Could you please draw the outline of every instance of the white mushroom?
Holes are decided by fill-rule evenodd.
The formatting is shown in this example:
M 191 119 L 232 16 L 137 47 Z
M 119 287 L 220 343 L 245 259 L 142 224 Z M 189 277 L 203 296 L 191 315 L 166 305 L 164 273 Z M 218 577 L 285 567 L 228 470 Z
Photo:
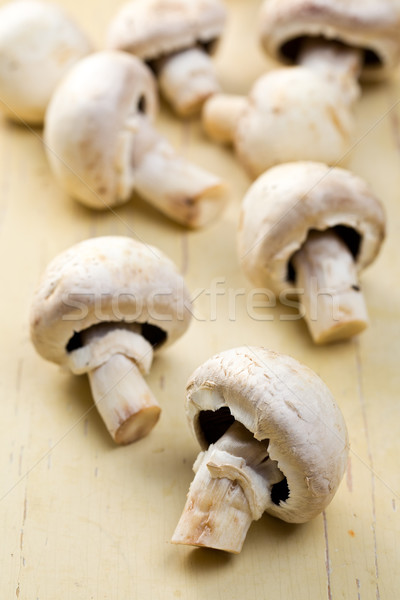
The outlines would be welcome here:
M 288 63 L 297 63 L 298 55 L 304 43 L 309 39 L 320 40 L 322 44 L 334 41 L 338 42 L 348 49 L 361 49 L 363 53 L 362 70 L 361 76 L 365 80 L 376 80 L 390 77 L 399 65 L 400 55 L 400 5 L 394 0 L 367 0 L 360 4 L 359 0 L 264 0 L 259 19 L 261 43 L 267 54 L 278 61 Z
M 195 477 L 190 487 L 185 507 L 172 539 L 174 543 L 204 546 L 239 554 L 251 523 L 261 517 L 264 512 L 291 523 L 303 523 L 315 517 L 327 507 L 336 492 L 346 468 L 348 449 L 347 429 L 341 413 L 327 387 L 315 373 L 292 358 L 261 348 L 243 347 L 224 352 L 211 358 L 195 371 L 187 384 L 186 411 L 190 427 L 202 449 L 194 465 Z
M 189 227 L 199 227 L 215 219 L 225 205 L 226 186 L 218 177 L 178 156 L 168 142 L 157 133 L 152 124 L 158 106 L 155 81 L 149 69 L 136 57 L 118 51 L 104 51 L 93 54 L 79 62 L 69 73 L 56 90 L 47 110 L 45 124 L 45 143 L 51 167 L 62 187 L 72 196 L 91 208 L 104 209 L 128 201 L 134 191 L 172 219 Z
M 182 116 L 188 116 L 199 112 L 204 101 L 213 94 L 220 91 L 214 67 L 209 54 L 214 48 L 223 30 L 226 18 L 226 9 L 220 0 L 141 0 L 125 3 L 115 17 L 108 31 L 108 47 L 132 53 L 151 64 L 158 77 L 161 92 L 177 113 Z
M 239 238 L 239 258 L 246 274 L 254 285 L 268 288 L 278 296 L 282 293 L 296 295 L 303 306 L 305 319 L 315 343 L 324 343 L 348 338 L 362 331 L 367 325 L 367 314 L 364 300 L 358 281 L 359 273 L 376 258 L 385 234 L 385 216 L 383 207 L 363 180 L 345 170 L 328 167 L 322 163 L 299 162 L 276 166 L 257 179 L 250 188 L 243 201 Z
M 57 5 L 37 0 L 18 0 L 6 4 L 0 8 L 0 106 L 9 119 L 23 121 L 36 125 L 42 124 L 46 108 L 52 93 L 59 82 L 73 64 L 91 51 L 91 44 L 72 19 Z
M 170 260 L 154 247 L 144 245 L 129 238 L 112 236 L 89 239 L 74 246 L 56 257 L 48 266 L 34 297 L 31 310 L 31 339 L 38 353 L 46 359 L 61 365 L 75 374 L 88 374 L 95 403 L 113 439 L 119 444 L 127 444 L 146 435 L 157 422 L 161 409 L 142 376 L 150 371 L 154 350 L 172 343 L 186 331 L 190 320 L 190 299 L 183 280 Z
M 225 95 L 216 95 L 205 104 L 203 118 L 205 129 L 209 136 L 218 141 L 233 143 L 237 153 L 251 177 L 256 177 L 274 165 L 295 160 L 314 160 L 333 165 L 346 159 L 350 148 L 354 129 L 353 106 L 360 94 L 359 78 L 384 77 L 393 72 L 400 60 L 400 10 L 392 0 L 371 0 L 362 4 L 357 0 L 266 0 L 260 15 L 261 41 L 268 54 L 286 63 L 290 62 L 296 65 L 269 72 L 257 81 L 247 98 Z
M 295 160 L 319 160 L 331 164 L 345 155 L 352 134 L 353 124 L 348 102 L 334 85 L 310 69 L 302 67 L 293 67 L 272 71 L 261 77 L 256 81 L 247 98 L 233 95 L 217 94 L 205 103 L 203 110 L 203 125 L 208 136 L 216 141 L 233 144 L 238 157 L 251 178 L 255 178 L 274 165 Z

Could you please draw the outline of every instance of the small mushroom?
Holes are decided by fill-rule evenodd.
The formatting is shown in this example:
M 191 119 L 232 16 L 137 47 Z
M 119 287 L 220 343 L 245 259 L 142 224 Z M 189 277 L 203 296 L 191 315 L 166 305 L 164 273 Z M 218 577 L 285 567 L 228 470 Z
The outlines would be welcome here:
M 390 0 L 370 0 L 361 4 L 358 0 L 265 0 L 259 17 L 260 39 L 264 49 L 269 56 L 283 63 L 297 63 L 305 43 L 306 47 L 310 39 L 321 44 L 320 48 L 324 49 L 332 42 L 339 42 L 351 52 L 362 50 L 361 75 L 364 80 L 380 80 L 390 77 L 397 68 L 400 60 L 400 8 L 397 2 Z
M 42 125 L 46 108 L 50 98 L 56 86 L 73 64 L 91 51 L 91 45 L 74 21 L 57 5 L 36 0 L 18 0 L 6 4 L 0 8 L 0 105 L 7 117 L 16 121 L 24 121 L 34 125 Z
M 203 126 L 208 136 L 215 141 L 233 145 L 237 156 L 251 178 L 255 178 L 276 164 L 298 160 L 318 160 L 331 164 L 345 155 L 352 134 L 353 124 L 348 101 L 333 84 L 310 69 L 303 67 L 292 67 L 272 71 L 262 76 L 256 81 L 247 97 L 224 94 L 216 94 L 205 103 L 202 116 Z
M 87 373 L 96 406 L 112 438 L 119 444 L 128 444 L 148 434 L 159 418 L 160 407 L 143 378 L 151 367 L 154 350 L 172 343 L 186 331 L 190 320 L 190 300 L 183 280 L 170 260 L 157 249 L 124 237 L 109 237 L 89 238 L 57 256 L 48 266 L 34 297 L 31 310 L 31 339 L 38 353 L 47 360 L 57 363 L 77 375 Z
M 385 235 L 385 214 L 381 204 L 363 180 L 343 169 L 328 167 L 322 163 L 298 162 L 276 166 L 257 179 L 250 188 L 243 201 L 239 237 L 239 258 L 246 274 L 255 286 L 266 287 L 279 297 L 296 294 L 302 306 L 306 322 L 314 341 L 319 344 L 348 338 L 362 331 L 367 325 L 367 314 L 364 298 L 358 282 L 359 273 L 376 258 Z
M 392 0 L 372 0 L 366 5 L 355 0 L 346 1 L 326 0 L 266 0 L 260 15 L 261 41 L 268 54 L 282 62 L 296 64 L 269 72 L 257 81 L 247 98 L 227 95 L 216 95 L 205 104 L 203 114 L 204 128 L 208 135 L 217 141 L 233 143 L 238 156 L 251 177 L 255 178 L 273 165 L 298 160 L 314 160 L 333 165 L 346 159 L 350 148 L 354 130 L 353 107 L 361 92 L 359 82 L 361 78 L 384 77 L 389 75 L 400 62 L 400 11 Z
M 226 18 L 226 9 L 220 0 L 141 0 L 126 3 L 116 15 L 108 31 L 108 47 L 129 52 L 136 55 L 150 64 L 158 77 L 161 92 L 179 116 L 189 116 L 199 112 L 204 101 L 213 94 L 221 91 L 210 55 L 222 33 Z
M 292 358 L 262 348 L 243 347 L 223 352 L 211 358 L 195 371 L 187 384 L 186 411 L 190 427 L 202 450 L 194 465 L 195 477 L 190 486 L 186 504 L 172 539 L 174 543 L 208 547 L 239 554 L 251 522 L 260 519 L 264 512 L 290 523 L 304 523 L 315 517 L 327 507 L 336 492 L 346 468 L 348 452 L 348 439 L 346 426 L 339 408 L 327 387 L 315 373 Z
M 47 110 L 45 124 L 45 142 L 50 165 L 61 186 L 73 197 L 91 208 L 105 209 L 127 201 L 135 191 L 171 219 L 190 227 L 200 227 L 215 219 L 225 205 L 226 186 L 218 177 L 178 156 L 168 142 L 151 125 L 158 107 L 155 81 L 151 72 L 138 58 L 119 51 L 104 51 L 90 55 L 76 65 L 57 88 Z

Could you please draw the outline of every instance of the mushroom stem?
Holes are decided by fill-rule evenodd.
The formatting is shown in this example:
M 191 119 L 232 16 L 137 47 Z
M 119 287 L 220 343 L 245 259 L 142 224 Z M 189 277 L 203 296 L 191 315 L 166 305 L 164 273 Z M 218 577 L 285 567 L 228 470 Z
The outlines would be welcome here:
M 346 339 L 359 333 L 365 329 L 368 323 L 367 311 L 363 295 L 359 286 L 357 272 L 354 258 L 346 244 L 332 231 L 311 233 L 302 247 L 294 256 L 292 260 L 296 273 L 296 285 L 300 293 L 299 297 L 304 311 L 304 316 L 313 339 L 316 343 L 321 344 Z
M 172 219 L 186 226 L 195 228 L 200 227 L 214 220 L 225 206 L 226 186 L 218 177 L 195 165 L 178 155 L 167 141 L 154 130 L 146 117 L 138 117 L 130 127 L 135 131 L 133 148 L 130 157 L 134 189 L 151 204 Z
M 180 116 L 186 117 L 198 113 L 206 99 L 220 90 L 212 60 L 206 52 L 200 48 L 191 48 L 171 55 L 159 62 L 157 67 L 161 92 Z
M 141 335 L 141 325 L 134 323 L 105 322 L 93 326 L 81 332 L 83 347 L 75 353 L 74 372 L 82 372 L 82 363 L 87 366 L 83 369 L 88 375 L 94 402 L 107 428 L 115 442 L 119 444 L 127 444 L 146 436 L 158 420 L 161 409 L 144 379 L 142 373 L 147 373 L 151 366 L 153 355 L 152 345 Z
M 119 444 L 128 444 L 147 435 L 158 420 L 161 409 L 134 362 L 122 354 L 114 354 L 105 363 L 89 372 L 88 375 L 95 404 L 107 428 L 115 442 Z
M 362 69 L 364 56 L 363 51 L 358 48 L 346 46 L 337 42 L 308 38 L 303 41 L 297 60 L 298 64 L 311 69 L 317 72 L 334 84 L 340 87 L 348 103 L 351 104 L 357 100 L 360 95 L 359 77 Z
M 238 120 L 240 115 L 246 106 L 247 102 L 246 97 L 238 95 L 216 94 L 204 104 L 202 115 L 202 124 L 207 135 L 212 139 L 218 142 L 228 144 L 233 143 Z
M 191 484 L 184 509 L 172 538 L 172 543 L 208 547 L 234 553 L 240 553 L 245 538 L 252 521 L 260 518 L 266 507 L 271 503 L 270 492 L 272 484 L 281 481 L 284 477 L 277 467 L 276 462 L 269 459 L 266 442 L 257 441 L 249 431 L 240 422 L 235 422 L 220 439 L 199 456 L 194 466 L 196 475 Z

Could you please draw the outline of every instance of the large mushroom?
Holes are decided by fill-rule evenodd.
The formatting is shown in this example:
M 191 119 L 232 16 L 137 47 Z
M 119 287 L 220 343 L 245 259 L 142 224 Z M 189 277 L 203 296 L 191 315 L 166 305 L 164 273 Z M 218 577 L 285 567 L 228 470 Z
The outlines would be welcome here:
M 0 105 L 7 117 L 15 121 L 21 121 L 36 125 L 42 125 L 47 105 L 56 86 L 72 65 L 91 51 L 91 45 L 87 38 L 74 21 L 58 5 L 38 0 L 17 0 L 1 6 L 0 13 Z
M 220 0 L 139 0 L 124 4 L 111 23 L 108 33 L 108 47 L 129 52 L 141 58 L 151 65 L 158 78 L 161 92 L 177 113 L 181 116 L 188 116 L 199 112 L 203 103 L 207 98 L 220 90 L 215 70 L 210 55 L 222 33 L 226 18 L 226 9 Z
M 45 143 L 51 167 L 61 185 L 70 195 L 91 208 L 104 209 L 128 201 L 134 191 L 173 220 L 190 227 L 199 227 L 215 219 L 225 205 L 226 186 L 218 177 L 178 156 L 169 143 L 151 125 L 158 107 L 155 81 L 151 72 L 138 58 L 119 51 L 104 51 L 93 54 L 79 62 L 69 73 L 56 90 L 47 110 L 45 124 Z
M 314 160 L 333 165 L 345 161 L 350 150 L 354 127 L 353 106 L 360 94 L 360 78 L 388 77 L 400 61 L 400 8 L 391 0 L 372 0 L 362 4 L 357 0 L 266 0 L 260 15 L 261 37 L 262 43 L 269 56 L 294 65 L 271 71 L 257 80 L 247 99 L 240 96 L 216 95 L 205 104 L 203 119 L 206 132 L 217 141 L 233 143 L 239 158 L 251 177 L 256 177 L 274 165 L 297 160 Z
M 268 289 L 278 296 L 297 295 L 303 307 L 304 316 L 313 339 L 317 343 L 324 343 L 348 338 L 362 331 L 367 325 L 367 313 L 364 299 L 358 280 L 360 272 L 376 259 L 385 234 L 385 214 L 381 204 L 364 181 L 344 169 L 331 168 L 321 163 L 297 162 L 274 167 L 257 179 L 249 189 L 243 201 L 239 237 L 239 259 L 246 274 L 254 285 Z
M 171 344 L 185 332 L 190 320 L 190 300 L 184 282 L 171 261 L 156 248 L 142 244 L 130 238 L 109 236 L 85 240 L 62 253 L 49 264 L 34 297 L 31 310 L 31 339 L 38 353 L 47 360 L 57 363 L 75 374 L 88 374 L 95 404 L 113 439 L 119 444 L 127 444 L 145 436 L 157 422 L 161 409 L 143 377 L 151 367 L 154 350 Z
M 209 547 L 239 554 L 251 523 L 261 517 L 264 512 L 291 523 L 303 523 L 315 517 L 327 507 L 338 488 L 347 464 L 348 444 L 347 430 L 343 417 L 328 388 L 315 373 L 292 358 L 262 348 L 243 347 L 223 352 L 211 358 L 195 371 L 187 384 L 186 411 L 190 427 L 202 450 L 194 465 L 195 477 L 190 487 L 186 504 L 172 539 L 174 543 Z

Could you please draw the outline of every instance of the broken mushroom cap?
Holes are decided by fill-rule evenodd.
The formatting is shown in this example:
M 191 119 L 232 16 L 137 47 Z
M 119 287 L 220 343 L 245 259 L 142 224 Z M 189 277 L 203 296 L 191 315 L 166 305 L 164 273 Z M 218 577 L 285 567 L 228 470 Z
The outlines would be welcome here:
M 57 5 L 35 0 L 18 0 L 6 4 L 0 8 L 0 106 L 8 117 L 16 121 L 20 120 L 39 125 L 43 122 L 45 111 L 51 96 L 58 83 L 75 62 L 91 51 L 91 45 L 74 21 Z
M 260 15 L 260 32 L 262 45 L 269 56 L 284 62 L 295 62 L 300 43 L 306 37 L 324 38 L 341 42 L 345 45 L 365 50 L 364 65 L 362 76 L 366 78 L 383 78 L 391 74 L 398 65 L 400 58 L 400 6 L 392 0 L 368 0 L 361 3 L 357 0 L 265 0 Z
M 270 499 L 262 499 L 267 505 L 266 512 L 287 522 L 298 523 L 306 522 L 321 513 L 332 499 L 343 476 L 347 464 L 348 446 L 347 429 L 341 412 L 328 388 L 314 372 L 294 359 L 263 348 L 254 347 L 239 347 L 216 355 L 207 361 L 194 372 L 187 385 L 186 410 L 189 424 L 202 449 L 206 450 L 210 444 L 214 444 L 235 421 L 240 422 L 258 441 L 268 441 L 267 449 L 269 457 L 283 474 L 284 479 L 270 488 Z M 244 490 L 246 496 L 251 497 L 251 490 Z
M 70 72 L 58 87 L 49 105 L 46 115 L 44 135 L 47 153 L 51 167 L 62 188 L 70 195 L 91 208 L 105 209 L 128 201 L 135 192 L 173 220 L 190 227 L 200 227 L 214 220 L 225 206 L 227 186 L 215 175 L 179 156 L 168 142 L 153 128 L 152 123 L 157 107 L 156 83 L 151 71 L 137 58 L 126 53 L 111 50 L 96 53 L 80 61 Z
M 31 339 L 38 353 L 44 358 L 68 368 L 74 373 L 79 374 L 90 370 L 105 362 L 109 356 L 93 353 L 89 356 L 82 341 L 82 334 L 94 326 L 106 323 L 130 327 L 134 322 L 140 335 L 156 349 L 171 344 L 185 332 L 190 322 L 190 300 L 183 280 L 173 263 L 155 247 L 142 244 L 130 238 L 112 236 L 89 239 L 77 244 L 59 255 L 49 264 L 34 297 L 31 310 Z M 137 347 L 136 340 L 130 347 L 130 337 L 118 336 L 118 347 L 113 346 L 111 338 L 107 345 L 113 353 L 121 353 L 141 363 L 141 346 Z M 145 360 L 142 370 L 147 371 Z
M 193 47 L 199 44 L 207 47 L 218 39 L 222 32 L 226 17 L 226 10 L 223 4 L 218 0 L 140 0 L 140 2 L 129 2 L 123 5 L 111 24 L 108 34 L 108 47 L 130 52 L 147 61 L 156 59 L 168 54 Z
M 127 201 L 132 193 L 131 174 L 129 170 L 129 118 L 134 119 L 138 113 L 144 113 L 151 122 L 159 108 L 155 80 L 148 68 L 138 59 L 120 52 L 104 51 L 93 54 L 79 62 L 69 73 L 56 90 L 49 105 L 46 115 L 44 132 L 47 155 L 53 171 L 63 188 L 72 196 L 91 208 L 104 209 Z
M 344 240 L 353 255 L 357 272 L 362 271 L 376 258 L 385 235 L 385 215 L 382 205 L 362 179 L 342 168 L 329 168 L 326 164 L 309 162 L 297 162 L 276 166 L 258 178 L 249 189 L 243 201 L 239 231 L 239 259 L 247 276 L 256 286 L 267 287 L 277 294 L 287 289 L 293 282 L 291 259 L 304 243 L 312 230 L 321 231 L 332 229 Z

